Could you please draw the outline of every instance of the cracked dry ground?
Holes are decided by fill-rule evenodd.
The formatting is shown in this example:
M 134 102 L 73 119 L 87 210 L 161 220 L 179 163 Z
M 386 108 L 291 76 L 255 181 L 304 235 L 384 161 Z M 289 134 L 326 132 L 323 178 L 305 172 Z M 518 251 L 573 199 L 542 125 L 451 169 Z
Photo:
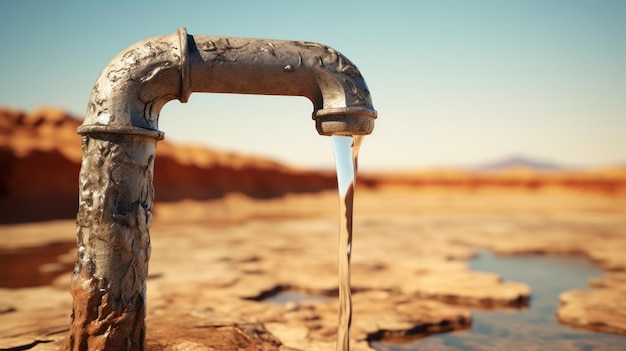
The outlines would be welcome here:
M 588 289 L 562 293 L 558 318 L 562 323 L 603 332 L 626 334 L 626 197 L 548 191 L 532 193 L 512 192 L 453 192 L 389 190 L 385 191 L 357 191 L 356 198 L 352 264 L 353 311 L 352 350 L 372 350 L 367 341 L 410 335 L 421 335 L 467 328 L 471 325 L 471 307 L 508 308 L 525 304 L 532 293 L 524 283 L 504 281 L 494 274 L 470 271 L 466 262 L 484 247 L 504 254 L 533 253 L 586 255 L 605 270 L 605 276 L 590 281 Z M 331 192 L 315 195 L 295 195 L 273 200 L 254 200 L 233 194 L 219 201 L 199 202 L 157 203 L 151 228 L 152 253 L 148 283 L 147 350 L 334 350 L 337 319 L 337 195 Z M 75 253 L 66 243 L 74 244 L 74 223 L 70 220 L 0 227 L 0 255 L 3 287 L 0 291 L 0 350 L 58 350 L 63 346 L 71 311 L 69 277 Z M 327 298 L 274 303 L 260 301 L 279 292 L 291 292 Z M 21 263 L 13 254 L 33 249 L 28 260 Z M 32 282 L 37 272 L 54 277 L 48 281 Z

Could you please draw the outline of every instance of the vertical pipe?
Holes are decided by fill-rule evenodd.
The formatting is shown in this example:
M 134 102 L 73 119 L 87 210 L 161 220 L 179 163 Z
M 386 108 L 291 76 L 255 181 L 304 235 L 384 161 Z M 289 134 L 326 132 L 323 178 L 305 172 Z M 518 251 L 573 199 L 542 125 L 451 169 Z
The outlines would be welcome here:
M 79 183 L 80 199 L 77 219 L 78 257 L 71 283 L 71 292 L 73 296 L 73 309 L 69 336 L 67 340 L 67 350 L 143 350 L 145 337 L 146 287 L 150 249 L 149 225 L 153 203 L 153 166 L 157 137 L 121 132 L 114 127 L 108 127 L 106 131 L 83 134 L 83 158 Z

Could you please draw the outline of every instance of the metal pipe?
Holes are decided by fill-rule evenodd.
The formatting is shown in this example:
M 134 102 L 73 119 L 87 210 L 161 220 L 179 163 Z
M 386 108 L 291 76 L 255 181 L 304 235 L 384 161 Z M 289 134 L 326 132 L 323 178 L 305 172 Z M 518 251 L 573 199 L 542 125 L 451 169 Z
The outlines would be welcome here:
M 67 350 L 143 350 L 145 337 L 145 297 L 150 249 L 149 227 L 153 203 L 153 172 L 156 144 L 165 135 L 157 129 L 160 109 L 169 101 L 177 99 L 185 103 L 192 92 L 202 92 L 305 96 L 313 103 L 317 131 L 323 135 L 364 135 L 372 132 L 376 115 L 366 83 L 355 65 L 332 48 L 316 43 L 291 41 L 195 36 L 188 35 L 183 27 L 175 34 L 150 38 L 135 44 L 118 54 L 103 71 L 94 85 L 84 123 L 77 130 L 82 135 L 83 158 L 80 175 L 80 195 L 77 221 L 78 258 L 72 279 L 73 311 L 67 345 Z
M 192 92 L 303 96 L 311 100 L 314 106 L 313 116 L 319 133 L 323 135 L 360 135 L 371 134 L 377 114 L 373 107 L 369 91 L 357 67 L 337 51 L 327 46 L 309 42 L 200 36 L 189 36 L 183 27 L 175 34 L 147 39 L 128 48 L 112 60 L 99 77 L 93 89 L 84 125 L 78 130 L 82 135 L 101 130 L 107 126 L 123 128 L 119 132 L 147 134 L 160 138 L 164 137 L 158 130 L 158 118 L 161 108 L 169 101 L 175 99 L 185 103 Z

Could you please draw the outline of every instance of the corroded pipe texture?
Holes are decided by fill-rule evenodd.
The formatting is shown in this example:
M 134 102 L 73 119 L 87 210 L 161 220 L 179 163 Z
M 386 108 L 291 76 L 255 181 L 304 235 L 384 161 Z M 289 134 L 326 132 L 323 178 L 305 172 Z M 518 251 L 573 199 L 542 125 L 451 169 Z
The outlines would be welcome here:
M 317 43 L 273 40 L 191 36 L 182 28 L 175 34 L 151 38 L 131 46 L 116 56 L 102 72 L 92 91 L 85 120 L 78 130 L 82 137 L 83 157 L 79 183 L 80 196 L 77 224 L 78 258 L 72 279 L 73 310 L 67 344 L 67 350 L 143 350 L 145 337 L 146 287 L 150 249 L 149 227 L 154 197 L 153 172 L 156 144 L 164 135 L 158 128 L 158 119 L 161 108 L 169 101 L 175 99 L 185 103 L 192 92 L 205 92 L 303 96 L 312 101 L 317 131 L 323 135 L 361 135 L 371 133 L 376 116 L 366 84 L 359 71 L 350 61 L 332 48 Z
M 145 336 L 145 297 L 150 247 L 149 226 L 154 195 L 152 185 L 154 156 L 157 139 L 133 135 L 121 135 L 113 133 L 102 133 L 83 137 L 83 158 L 80 175 L 80 205 L 77 218 L 78 258 L 72 280 L 73 310 L 68 343 L 68 350 L 142 350 Z

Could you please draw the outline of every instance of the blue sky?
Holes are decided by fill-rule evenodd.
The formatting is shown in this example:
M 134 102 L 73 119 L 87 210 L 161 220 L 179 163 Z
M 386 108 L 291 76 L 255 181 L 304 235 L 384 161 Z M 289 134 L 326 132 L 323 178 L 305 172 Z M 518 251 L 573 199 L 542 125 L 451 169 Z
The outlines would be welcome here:
M 106 64 L 120 51 L 138 41 L 153 36 L 174 33 L 179 26 L 185 26 L 190 34 L 304 40 L 324 43 L 343 53 L 358 66 L 369 86 L 379 117 L 373 135 L 366 137 L 361 148 L 359 165 L 362 170 L 402 169 L 475 165 L 517 153 L 571 165 L 594 166 L 626 162 L 626 1 L 533 0 L 515 1 L 494 0 L 372 1 L 99 1 L 57 1 L 5 0 L 0 2 L 0 105 L 29 110 L 42 105 L 64 107 L 77 116 L 84 115 L 93 83 Z M 304 167 L 333 167 L 331 141 L 318 135 L 310 118 L 312 104 L 304 98 L 201 94 L 193 94 L 186 105 L 172 100 L 161 112 L 160 126 L 169 141 L 204 144 L 213 148 L 261 155 Z

